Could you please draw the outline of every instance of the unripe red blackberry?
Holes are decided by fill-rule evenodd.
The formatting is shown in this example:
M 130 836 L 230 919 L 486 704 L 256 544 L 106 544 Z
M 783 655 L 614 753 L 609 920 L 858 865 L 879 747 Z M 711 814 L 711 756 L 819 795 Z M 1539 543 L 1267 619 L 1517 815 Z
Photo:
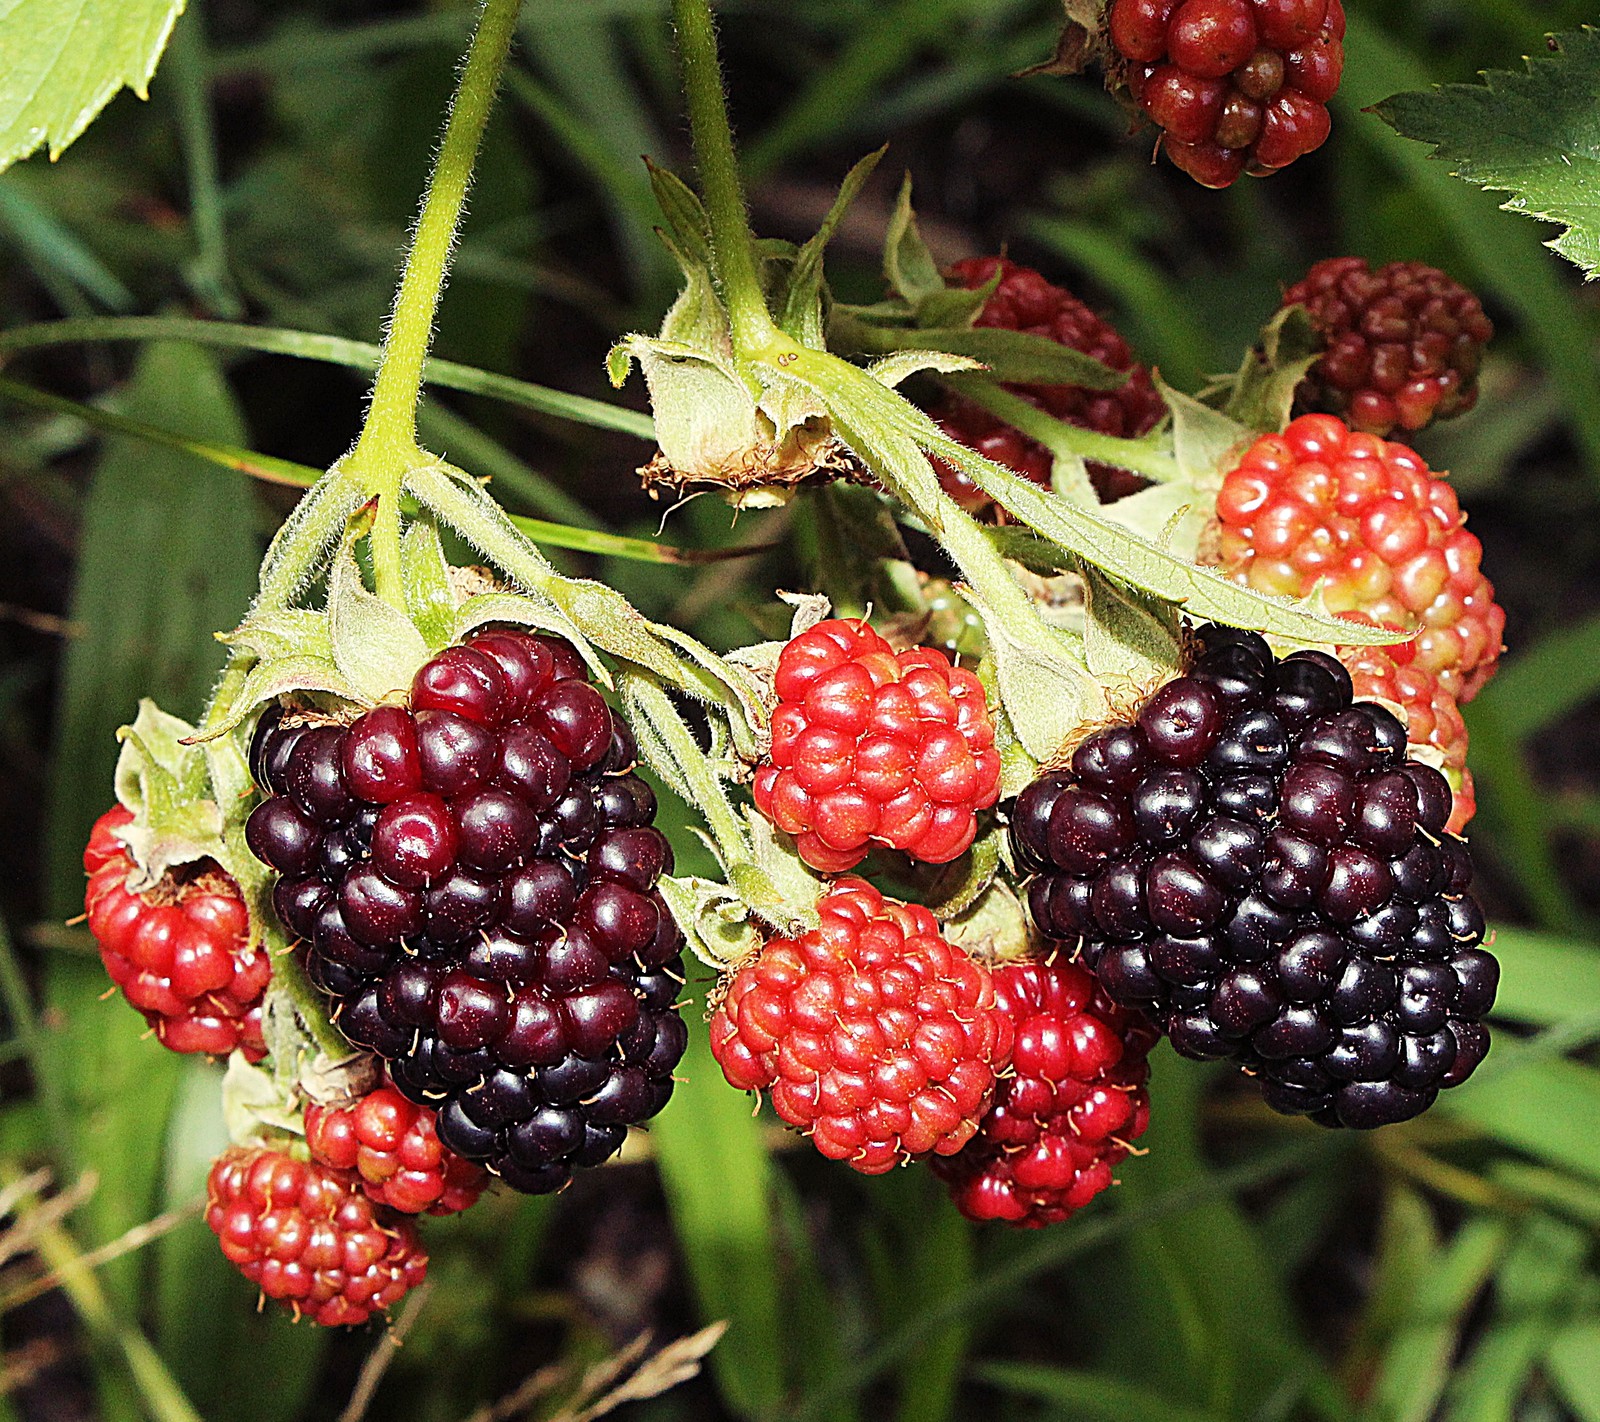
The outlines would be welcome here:
M 1242 173 L 1269 174 L 1322 145 L 1331 129 L 1327 106 L 1342 76 L 1345 17 L 1340 0 L 1110 0 L 1106 28 L 1120 78 L 1141 108 L 1162 130 L 1162 147 L 1177 166 L 1208 188 L 1228 187 Z
M 308 1105 L 304 1114 L 306 1138 L 313 1160 L 336 1169 L 355 1172 L 369 1198 L 405 1214 L 450 1215 L 474 1204 L 489 1180 L 482 1168 L 464 1160 L 439 1143 L 433 1110 L 410 1101 L 387 1083 L 345 1107 Z
M 1001 257 L 978 257 L 957 262 L 946 275 L 967 290 L 983 287 L 999 272 L 1001 280 L 974 322 L 975 326 L 1022 331 L 1051 340 L 1092 357 L 1114 370 L 1129 372 L 1128 381 L 1118 390 L 1099 391 L 1073 385 L 1005 385 L 1005 389 L 1061 420 L 1106 435 L 1133 439 L 1151 430 L 1165 409 L 1146 368 L 1135 360 L 1123 336 L 1076 297 L 1034 270 Z M 990 459 L 1043 486 L 1050 486 L 1052 461 L 1048 451 L 981 407 L 952 395 L 930 411 L 945 432 Z M 938 459 L 934 462 L 944 489 L 966 509 L 977 512 L 991 505 L 987 495 L 955 468 Z M 1137 475 L 1093 462 L 1087 466 L 1090 477 L 1103 500 L 1116 499 L 1143 486 Z
M 1470 700 L 1495 672 L 1506 618 L 1481 570 L 1482 545 L 1468 530 L 1454 490 L 1406 446 L 1354 431 L 1334 416 L 1310 415 L 1294 419 L 1281 434 L 1260 435 L 1225 477 L 1217 498 L 1217 563 L 1235 581 L 1271 595 L 1304 596 L 1318 585 L 1327 608 L 1336 613 L 1360 612 L 1378 624 L 1413 633 L 1411 666 L 1434 677 L 1459 704 Z
M 933 1170 L 948 1182 L 955 1205 L 973 1220 L 997 1219 L 1032 1228 L 1066 1219 L 1113 1183 L 1113 1171 L 1149 1122 L 1146 1055 L 1158 1036 L 1143 1014 L 1116 1005 L 1083 967 L 1061 956 L 1052 962 L 1011 962 L 992 969 L 997 1006 L 1013 1027 L 1012 1072 L 998 1083 L 993 1103 L 972 1140 L 955 1155 L 933 1159 Z
M 867 1174 L 882 1173 L 914 1156 L 953 1154 L 972 1137 L 1011 1050 L 1010 1021 L 998 1010 L 989 971 L 941 936 L 937 922 L 925 907 L 888 900 L 864 880 L 839 879 L 818 904 L 821 925 L 796 938 L 771 938 L 756 958 L 731 975 L 709 1025 L 712 1050 L 731 1085 L 746 1090 L 769 1090 L 779 1118 L 805 1132 L 821 1153 Z
M 976 836 L 976 812 L 993 806 L 999 794 L 1000 764 L 983 687 L 972 673 L 952 665 L 942 652 L 928 646 L 897 652 L 863 621 L 835 619 L 822 622 L 786 643 L 777 665 L 770 760 L 758 769 L 752 786 L 756 804 L 779 828 L 795 837 L 797 853 L 813 868 L 837 873 L 857 865 L 873 844 L 899 849 L 924 862 L 943 863 L 962 855 Z
M 1410 431 L 1471 409 L 1477 400 L 1477 377 L 1484 349 L 1494 330 L 1477 297 L 1438 269 L 1417 261 L 1395 261 L 1372 271 L 1362 257 L 1341 257 L 1318 262 L 1285 294 L 1283 306 L 1304 305 L 1325 348 L 1296 393 L 1300 408 L 1340 414 L 1357 430 L 1384 436 L 1398 428 Z
M 688 1035 L 674 1008 L 681 977 L 681 935 L 654 884 L 673 862 L 665 837 L 652 827 L 655 797 L 636 775 L 632 735 L 588 681 L 581 658 L 564 640 L 493 629 L 439 653 L 416 674 L 408 706 L 382 705 L 343 725 L 276 710 L 263 719 L 252 753 L 254 774 L 268 796 L 246 822 L 250 848 L 280 873 L 273 904 L 290 933 L 307 943 L 309 973 L 335 1000 L 336 1021 L 347 1037 L 388 1060 L 392 1081 L 406 1097 L 437 1110 L 437 1136 L 449 1149 L 530 1193 L 559 1189 L 579 1166 L 597 1164 L 619 1149 L 628 1128 L 664 1106 Z
M 1471 1074 L 1489 1047 L 1482 1019 L 1493 1003 L 1499 966 L 1482 947 L 1485 919 L 1468 891 L 1473 869 L 1464 842 L 1444 830 L 1451 811 L 1450 786 L 1437 770 L 1407 758 L 1405 728 L 1381 705 L 1352 701 L 1350 676 L 1332 656 L 1303 651 L 1278 662 L 1259 636 L 1211 627 L 1199 635 L 1191 669 L 1150 696 L 1133 721 L 1098 730 L 1075 749 L 1069 768 L 1040 777 L 1018 798 L 1011 826 L 1015 853 L 1034 873 L 1027 895 L 1039 931 L 1074 946 L 1114 1000 L 1147 1011 L 1182 1055 L 1233 1059 L 1260 1080 L 1269 1106 L 1333 1125 L 1371 1127 L 1410 1118 Z
M 374 1312 L 386 1312 L 424 1279 L 428 1261 L 412 1222 L 375 1205 L 361 1190 L 355 1177 L 271 1149 L 234 1147 L 215 1160 L 208 1179 L 206 1220 L 227 1258 L 267 1296 L 286 1304 L 299 1316 L 326 1327 L 365 1323 Z
M 137 866 L 116 831 L 131 823 L 133 814 L 119 804 L 98 818 L 83 856 L 88 879 L 85 902 L 88 923 L 111 979 L 171 1051 L 225 1056 L 237 1048 L 252 1062 L 265 1056 L 261 1022 L 261 1002 L 272 973 L 265 949 L 250 944 L 248 914 L 235 882 L 211 859 L 170 871 L 152 887 L 135 893 L 127 885 Z

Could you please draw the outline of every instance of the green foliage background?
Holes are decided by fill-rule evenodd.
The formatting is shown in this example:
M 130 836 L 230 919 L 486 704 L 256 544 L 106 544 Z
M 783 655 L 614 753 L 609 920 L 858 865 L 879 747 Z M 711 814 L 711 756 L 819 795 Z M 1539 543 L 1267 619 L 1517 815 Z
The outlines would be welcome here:
M 1180 387 L 1232 367 L 1285 286 L 1317 257 L 1424 258 L 1479 289 L 1500 327 L 1477 412 L 1418 441 L 1433 466 L 1451 469 L 1511 617 L 1505 668 L 1468 710 L 1481 808 L 1473 834 L 1505 969 L 1496 1052 L 1475 1079 L 1424 1120 L 1359 1140 L 1273 1117 L 1225 1075 L 1157 1054 L 1152 1127 L 1118 1189 L 1075 1221 L 1034 1236 L 965 1226 L 921 1170 L 868 1181 L 813 1158 L 722 1085 L 700 1038 L 645 1147 L 552 1201 L 498 1196 L 458 1220 L 428 1222 L 435 1283 L 368 1414 L 425 1421 L 464 1417 L 552 1360 L 583 1366 L 647 1325 L 667 1336 L 728 1317 L 709 1377 L 631 1411 L 639 1419 L 1037 1419 L 1600 1419 L 1600 1064 L 1598 699 L 1600 695 L 1600 309 L 1534 224 L 1507 213 L 1364 110 L 1392 94 L 1503 67 L 1589 16 L 1578 0 L 1449 0 L 1354 4 L 1333 141 L 1274 180 L 1207 194 L 1160 165 L 1093 81 L 1008 77 L 1049 52 L 1056 12 L 1048 0 L 738 0 L 720 8 L 759 227 L 787 238 L 806 234 L 854 157 L 888 140 L 891 154 L 834 246 L 839 292 L 868 301 L 880 290 L 875 254 L 900 168 L 913 171 L 926 232 L 943 260 L 1007 245 L 1110 313 L 1143 357 Z M 210 633 L 238 620 L 259 551 L 291 497 L 207 462 L 19 402 L 15 384 L 49 390 L 167 430 L 324 467 L 359 424 L 362 376 L 332 364 L 192 344 L 97 341 L 19 351 L 0 375 L 0 890 L 1 894 L 0 1186 L 38 1164 L 99 1187 L 39 1248 L 55 1264 L 195 1198 L 222 1136 L 214 1067 L 166 1055 L 114 999 L 81 928 L 81 843 L 108 800 L 114 733 L 143 693 L 192 715 L 219 660 Z M 55 166 L 37 157 L 0 176 L 0 329 L 66 316 L 225 318 L 367 340 L 376 338 L 470 14 L 463 4 L 210 2 L 182 17 L 146 105 L 124 94 Z M 655 327 L 675 285 L 638 155 L 686 165 L 662 0 L 526 0 L 519 51 L 491 130 L 438 349 L 472 367 L 610 400 L 600 361 L 616 333 Z M 307 1419 L 337 1416 L 378 1333 L 329 1337 L 265 1313 L 191 1217 L 158 1241 L 1 1318 L 0 1422 L 37 1417 Z M 554 417 L 539 404 L 448 392 L 430 401 L 423 434 L 524 514 L 655 538 L 661 515 L 635 492 L 644 442 Z M 687 547 L 789 540 L 761 557 L 694 567 L 559 555 L 609 578 L 644 610 L 727 647 L 779 630 L 771 588 L 801 586 L 816 548 L 803 516 L 745 515 L 703 499 L 671 514 L 662 538 Z

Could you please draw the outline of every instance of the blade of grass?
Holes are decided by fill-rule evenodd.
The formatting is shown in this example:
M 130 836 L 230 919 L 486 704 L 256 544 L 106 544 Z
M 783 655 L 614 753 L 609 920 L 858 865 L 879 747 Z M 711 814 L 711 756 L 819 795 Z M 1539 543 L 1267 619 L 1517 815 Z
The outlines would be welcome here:
M 1502 667 L 1473 703 L 1474 715 L 1492 711 L 1503 734 L 1520 743 L 1544 730 L 1600 694 L 1600 616 L 1592 616 L 1548 631 L 1534 646 L 1522 649 Z
M 244 311 L 230 273 L 219 179 L 215 128 L 210 104 L 204 10 L 196 9 L 174 28 L 167 64 L 174 80 L 172 92 L 178 115 L 178 129 L 186 165 L 191 226 L 197 250 L 187 269 L 190 284 L 209 312 L 235 319 Z
M 1600 1180 L 1600 1071 L 1569 1061 L 1534 1060 L 1515 1069 L 1510 1065 L 1490 1074 L 1487 1062 L 1481 1075 L 1443 1095 L 1438 1109 L 1473 1125 L 1498 1140 L 1548 1162 Z M 1529 1102 L 1538 1102 L 1538 1109 L 1529 1109 Z
M 164 340 L 187 341 L 202 345 L 317 360 L 365 372 L 375 370 L 380 350 L 376 344 L 302 331 L 168 317 L 81 318 L 34 324 L 0 332 L 0 353 L 12 353 L 64 344 Z M 455 362 L 433 359 L 424 368 L 424 383 L 485 395 L 558 418 L 654 441 L 654 427 L 649 416 L 603 402 L 555 390 Z
M 1496 1016 L 1544 1026 L 1571 1021 L 1600 1007 L 1600 949 L 1581 941 L 1554 937 L 1523 928 L 1496 926 L 1492 948 L 1501 965 L 1501 977 L 1494 1011 Z
M 1570 1324 L 1557 1333 L 1544 1354 L 1545 1367 L 1558 1392 L 1582 1422 L 1600 1422 L 1600 1319 L 1591 1318 Z
M 308 489 L 323 473 L 311 467 L 230 445 L 194 438 L 111 411 L 73 401 L 0 377 L 0 396 L 39 409 L 70 415 L 96 428 L 137 438 L 267 482 Z M 717 549 L 686 549 L 588 527 L 577 527 L 516 515 L 508 515 L 518 527 L 538 543 L 638 562 L 675 565 L 710 564 L 769 552 L 771 544 L 747 545 Z M 480 453 L 493 444 L 481 435 L 477 444 L 460 436 L 472 427 L 462 423 L 440 427 L 455 431 L 457 448 Z M 504 461 L 513 457 L 501 451 Z
M 970 1287 L 957 1297 L 928 1305 L 874 1346 L 827 1389 L 810 1394 L 783 1415 L 797 1419 L 814 1419 L 834 1396 L 858 1392 L 894 1366 L 905 1354 L 952 1320 L 1011 1300 L 1026 1283 L 1114 1240 L 1121 1239 L 1150 1222 L 1182 1214 L 1213 1199 L 1222 1198 L 1329 1159 L 1348 1147 L 1336 1139 L 1320 1136 L 1298 1141 L 1163 1193 L 1145 1203 L 1115 1214 L 1104 1212 L 1077 1220 L 1073 1229 L 1028 1242 L 1005 1261 L 978 1274 Z
M 1003 1392 L 1046 1402 L 1073 1418 L 1103 1419 L 1107 1422 L 1225 1422 L 1231 1415 L 1186 1407 L 1159 1393 L 1113 1375 L 1023 1363 L 993 1362 L 980 1365 L 973 1370 L 973 1378 Z
M 135 304 L 134 296 L 110 268 L 63 223 L 24 189 L 14 172 L 0 180 L 0 228 L 6 230 L 36 269 L 48 269 L 103 308 L 118 312 L 130 310 Z

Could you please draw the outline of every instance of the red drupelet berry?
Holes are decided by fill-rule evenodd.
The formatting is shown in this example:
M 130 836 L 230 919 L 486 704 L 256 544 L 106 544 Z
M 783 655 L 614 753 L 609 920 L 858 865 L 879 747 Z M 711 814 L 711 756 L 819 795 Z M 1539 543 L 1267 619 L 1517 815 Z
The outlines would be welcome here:
M 1056 418 L 1105 435 L 1132 439 L 1150 431 L 1165 409 L 1145 366 L 1135 361 L 1126 342 L 1115 329 L 1070 292 L 1047 281 L 1039 272 L 1001 257 L 980 257 L 957 262 L 946 275 L 958 286 L 977 290 L 1000 272 L 1000 282 L 973 324 L 982 327 L 1022 331 L 1065 345 L 1130 376 L 1119 390 L 1099 391 L 1073 385 L 1008 385 L 1004 388 Z M 931 412 L 944 431 L 990 459 L 1045 487 L 1050 485 L 1052 460 L 1048 450 L 975 404 L 952 395 Z M 987 495 L 957 470 L 941 461 L 934 462 L 944 489 L 969 511 L 981 511 L 991 503 Z M 1100 496 L 1109 501 L 1144 486 L 1137 475 L 1093 462 L 1087 469 Z
M 265 948 L 250 945 L 248 914 L 235 882 L 211 860 L 170 873 L 149 889 L 135 894 L 127 885 L 136 864 L 116 832 L 133 821 L 133 814 L 118 804 L 97 820 L 83 857 L 88 879 L 85 902 L 88 923 L 111 979 L 171 1051 L 225 1056 L 238 1047 L 253 1062 L 265 1056 L 261 1022 L 261 1002 L 272 973 Z
M 484 1170 L 450 1151 L 438 1141 L 433 1110 L 409 1101 L 391 1085 L 384 1085 L 345 1107 L 308 1106 L 305 1113 L 306 1138 L 314 1160 L 335 1169 L 356 1172 L 368 1197 L 405 1214 L 450 1215 L 473 1205 L 490 1179 Z
M 1113 1171 L 1149 1122 L 1146 1055 L 1159 1036 L 1141 1013 L 1114 1005 L 1083 967 L 1062 957 L 1054 961 L 1008 963 L 992 970 L 997 1005 L 1013 1025 L 1012 1074 L 998 1083 L 994 1101 L 972 1140 L 958 1153 L 932 1162 L 962 1213 L 974 1220 L 1000 1219 L 1026 1228 L 1064 1220 L 1113 1183 Z
M 1355 431 L 1331 415 L 1297 417 L 1282 433 L 1259 436 L 1224 480 L 1216 502 L 1220 531 L 1217 562 L 1236 581 L 1271 595 L 1305 596 L 1319 583 L 1330 611 L 1364 613 L 1379 624 L 1414 633 L 1412 667 L 1433 677 L 1456 702 L 1466 703 L 1491 678 L 1500 655 L 1505 616 L 1480 568 L 1482 545 L 1467 529 L 1454 490 L 1408 447 Z
M 1345 18 L 1340 0 L 1111 0 L 1107 12 L 1107 36 L 1117 58 L 1116 71 L 1138 104 L 1162 130 L 1162 145 L 1171 160 L 1202 185 L 1214 188 L 1228 187 L 1242 172 L 1265 176 L 1317 148 L 1327 139 L 1331 126 L 1326 104 L 1337 90 L 1342 73 Z
M 771 1090 L 774 1108 L 783 1120 L 808 1134 L 821 1153 L 867 1174 L 879 1174 L 916 1155 L 955 1153 L 971 1138 L 1011 1050 L 1010 1022 L 997 1006 L 989 970 L 946 941 L 928 909 L 885 899 L 861 879 L 841 879 L 819 903 L 821 926 L 796 938 L 773 938 L 753 961 L 733 973 L 709 1024 L 712 1049 L 730 1084 L 745 1090 Z
M 1493 327 L 1476 296 L 1440 270 L 1420 262 L 1392 262 L 1372 271 L 1361 257 L 1343 257 L 1320 261 L 1285 294 L 1283 306 L 1305 305 L 1326 349 L 1296 393 L 1302 408 L 1341 414 L 1356 429 L 1385 437 L 1397 428 L 1412 430 L 1471 409 L 1476 402 L 1478 369 Z
M 207 1224 L 217 1236 L 224 1255 L 267 1295 L 322 1326 L 357 1325 L 392 1307 L 425 1277 L 428 1261 L 412 1222 L 375 1205 L 362 1191 L 355 1176 L 268 1149 L 234 1147 L 214 1161 L 208 1181 Z
M 928 863 L 946 863 L 966 851 L 976 834 L 975 812 L 992 807 L 999 794 L 1000 763 L 983 689 L 977 678 L 931 647 L 897 652 L 864 622 L 833 619 L 818 624 L 785 645 L 777 666 L 770 761 L 759 768 L 752 787 L 756 804 L 780 829 L 793 836 L 802 859 L 823 872 L 843 872 L 861 861 L 872 843 L 898 849 Z

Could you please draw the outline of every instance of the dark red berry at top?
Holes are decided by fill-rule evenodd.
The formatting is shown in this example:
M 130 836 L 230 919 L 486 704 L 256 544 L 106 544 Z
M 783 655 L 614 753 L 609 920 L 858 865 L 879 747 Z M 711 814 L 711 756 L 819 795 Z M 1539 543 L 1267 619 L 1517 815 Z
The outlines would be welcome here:
M 979 327 L 1023 331 L 1062 344 L 1129 375 L 1126 383 L 1116 390 L 1100 391 L 1073 385 L 1008 385 L 1003 387 L 1060 420 L 1109 436 L 1132 438 L 1145 434 L 1160 420 L 1165 408 L 1145 367 L 1135 360 L 1123 336 L 1069 291 L 1048 281 L 1041 273 L 1001 257 L 980 257 L 957 262 L 946 275 L 956 284 L 971 290 L 983 287 L 999 272 L 1000 282 L 973 323 Z M 1048 450 L 980 407 L 952 395 L 930 411 L 945 432 L 990 459 L 1043 486 L 1050 486 L 1052 461 Z M 989 506 L 989 497 L 959 471 L 941 461 L 935 461 L 943 487 L 961 505 L 975 512 Z M 1102 499 L 1113 500 L 1144 486 L 1138 476 L 1103 464 L 1090 463 L 1087 470 Z
M 962 1213 L 975 1220 L 999 1219 L 1022 1227 L 1038 1227 L 1068 1218 L 1113 1183 L 1113 1172 L 1149 1121 L 1146 1055 L 1159 1036 L 1142 1014 L 1116 1005 L 1082 966 L 1062 956 L 1051 962 L 1006 963 L 992 969 L 997 1005 L 1013 1024 L 1012 1073 L 1002 1079 L 975 1136 L 957 1154 L 932 1161 Z
M 1077 748 L 1068 769 L 1039 778 L 1020 795 L 1011 821 L 1014 852 L 1030 871 L 1029 908 L 1038 930 L 1076 950 L 1115 1002 L 1147 1012 L 1183 1056 L 1233 1059 L 1259 1080 L 1269 1105 L 1332 1125 L 1371 1127 L 1410 1118 L 1472 1073 L 1489 1048 L 1483 1018 L 1492 1004 L 1499 968 L 1482 946 L 1485 920 L 1468 892 L 1473 870 L 1463 842 L 1446 831 L 1452 796 L 1443 774 L 1406 756 L 1405 727 L 1378 703 L 1352 701 L 1350 673 L 1326 653 L 1301 652 L 1279 661 L 1256 634 L 1211 627 L 1198 633 L 1189 670 L 1152 699 L 1134 722 L 1098 731 Z M 1180 800 L 1184 813 L 1161 819 L 1148 806 Z
M 333 1169 L 356 1172 L 368 1198 L 406 1214 L 452 1215 L 473 1205 L 489 1179 L 483 1169 L 450 1152 L 437 1138 L 434 1111 L 406 1099 L 392 1086 L 385 1084 L 345 1107 L 308 1105 L 305 1114 L 306 1139 L 314 1160 Z
M 1470 700 L 1495 672 L 1506 618 L 1481 570 L 1482 544 L 1467 528 L 1454 490 L 1408 447 L 1355 431 L 1331 415 L 1307 415 L 1293 420 L 1281 434 L 1260 435 L 1225 477 L 1217 499 L 1217 562 L 1231 579 L 1271 595 L 1304 596 L 1318 586 L 1327 608 L 1336 613 L 1359 612 L 1378 624 L 1414 633 L 1408 665 L 1429 675 L 1460 704 Z
M 976 837 L 976 812 L 993 806 L 999 793 L 1000 764 L 983 689 L 974 674 L 955 666 L 936 648 L 918 648 L 897 652 L 863 621 L 824 620 L 787 643 L 777 665 L 770 760 L 758 769 L 752 789 L 757 806 L 781 829 L 795 837 L 797 850 L 807 863 L 826 872 L 839 872 L 857 865 L 873 844 L 899 849 L 924 862 L 943 863 L 962 855 Z
M 374 1204 L 362 1190 L 357 1176 L 269 1149 L 234 1147 L 215 1160 L 208 1179 L 206 1220 L 227 1258 L 266 1295 L 291 1308 L 297 1316 L 326 1327 L 363 1324 L 376 1312 L 386 1312 L 425 1278 L 428 1260 L 411 1221 Z
M 134 893 L 128 886 L 136 864 L 116 832 L 132 822 L 133 814 L 119 804 L 105 813 L 95 824 L 83 859 L 88 878 L 85 902 L 88 923 L 110 976 L 130 1003 L 142 1013 L 162 1044 L 174 1051 L 224 1056 L 237 1048 L 252 1062 L 265 1056 L 261 1018 L 263 997 L 272 973 L 264 946 L 250 944 L 248 912 L 235 882 L 210 859 L 172 871 L 150 887 Z
M 1340 0 L 1111 0 L 1107 13 L 1108 39 L 1116 59 L 1114 75 L 1162 131 L 1162 146 L 1173 162 L 1206 187 L 1227 187 L 1242 174 L 1267 175 L 1322 145 L 1331 130 L 1327 106 L 1342 76 L 1345 18 Z
M 820 926 L 795 938 L 773 937 L 754 960 L 730 974 L 710 1023 L 711 1048 L 730 1084 L 745 1090 L 769 1090 L 779 1118 L 808 1134 L 821 1153 L 868 1174 L 880 1174 L 916 1155 L 951 1155 L 971 1139 L 1011 1050 L 1011 1020 L 998 1009 L 989 970 L 943 938 L 929 909 L 886 899 L 864 880 L 840 879 L 819 903 Z
M 1304 305 L 1325 348 L 1296 393 L 1301 408 L 1342 415 L 1356 429 L 1385 437 L 1397 429 L 1418 430 L 1433 421 L 1467 412 L 1476 403 L 1478 370 L 1493 327 L 1476 296 L 1438 269 L 1417 261 L 1393 261 L 1373 271 L 1362 257 L 1340 257 L 1321 261 L 1285 293 L 1283 306 Z
M 667 840 L 652 826 L 655 797 L 635 774 L 633 736 L 588 681 L 583 660 L 560 639 L 514 630 L 486 630 L 437 655 L 416 674 L 408 707 L 382 706 L 338 725 L 298 712 L 272 712 L 252 751 L 252 771 L 269 795 L 246 822 L 250 848 L 281 874 L 272 901 L 288 932 L 306 945 L 308 972 L 334 998 L 336 1021 L 349 1039 L 387 1059 L 395 1088 L 427 1112 L 435 1144 L 529 1192 L 558 1190 L 579 1166 L 597 1164 L 620 1148 L 628 1127 L 663 1107 L 688 1035 L 674 1008 L 681 977 L 681 936 L 655 885 L 672 864 Z

